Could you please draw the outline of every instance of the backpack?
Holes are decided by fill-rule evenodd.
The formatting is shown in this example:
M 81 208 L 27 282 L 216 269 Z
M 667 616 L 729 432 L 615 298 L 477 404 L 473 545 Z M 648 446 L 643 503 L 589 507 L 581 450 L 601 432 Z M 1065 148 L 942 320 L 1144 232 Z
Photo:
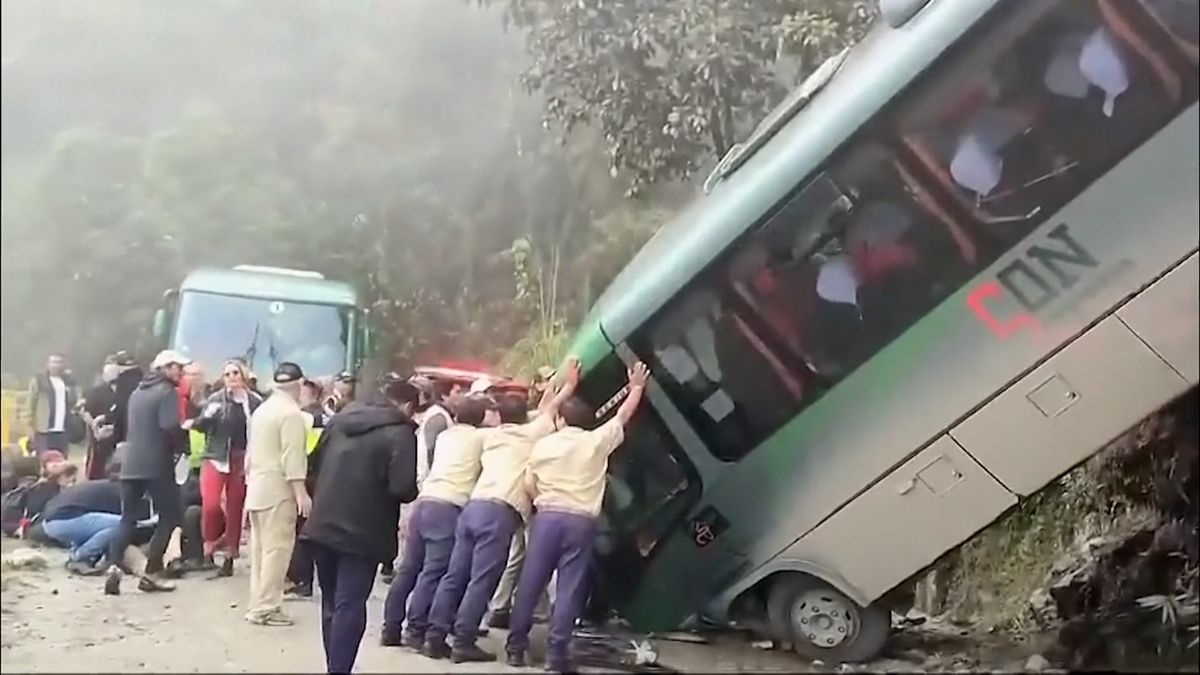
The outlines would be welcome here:
M 26 510 L 26 499 L 29 491 L 35 483 L 31 483 L 23 485 L 19 485 L 5 493 L 2 498 L 2 511 L 0 511 L 0 528 L 5 536 L 15 537 L 23 522 Z

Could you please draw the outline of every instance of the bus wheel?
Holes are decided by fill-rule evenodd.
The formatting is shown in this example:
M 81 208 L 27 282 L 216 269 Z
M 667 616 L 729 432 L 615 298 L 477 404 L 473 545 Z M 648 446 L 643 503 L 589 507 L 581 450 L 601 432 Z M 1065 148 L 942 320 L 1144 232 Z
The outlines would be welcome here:
M 886 643 L 890 632 L 891 611 L 878 605 L 861 607 L 833 587 L 818 579 L 797 573 L 780 579 L 772 586 L 768 599 L 767 608 L 771 626 L 778 639 L 791 643 L 796 651 L 804 657 L 829 663 L 850 663 L 867 661 L 879 655 Z

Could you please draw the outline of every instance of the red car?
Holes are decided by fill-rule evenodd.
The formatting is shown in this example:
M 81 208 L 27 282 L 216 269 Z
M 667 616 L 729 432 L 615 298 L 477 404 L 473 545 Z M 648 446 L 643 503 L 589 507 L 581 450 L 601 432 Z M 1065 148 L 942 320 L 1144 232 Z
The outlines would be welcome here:
M 422 366 L 414 368 L 414 374 L 427 377 L 439 383 L 457 384 L 468 390 L 477 383 L 488 382 L 491 393 L 516 393 L 527 396 L 529 388 L 527 384 L 517 379 L 480 370 L 463 368 L 448 365 Z

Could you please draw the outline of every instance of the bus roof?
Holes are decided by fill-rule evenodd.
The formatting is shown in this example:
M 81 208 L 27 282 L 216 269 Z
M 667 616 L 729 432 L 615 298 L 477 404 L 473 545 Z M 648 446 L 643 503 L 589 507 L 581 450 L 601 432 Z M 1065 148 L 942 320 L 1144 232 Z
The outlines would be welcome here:
M 357 305 L 358 295 L 355 289 L 347 283 L 311 277 L 283 274 L 261 270 L 203 268 L 191 271 L 180 286 L 180 291 L 193 291 L 245 297 L 345 306 Z
M 830 82 L 735 171 L 718 182 L 710 194 L 698 198 L 662 229 L 637 254 L 601 296 L 580 330 L 588 334 L 597 322 L 613 343 L 620 343 L 749 228 L 760 222 L 773 207 L 789 195 L 867 120 L 918 76 L 932 61 L 1000 0 L 934 0 L 900 28 L 890 28 L 880 21 L 852 51 Z

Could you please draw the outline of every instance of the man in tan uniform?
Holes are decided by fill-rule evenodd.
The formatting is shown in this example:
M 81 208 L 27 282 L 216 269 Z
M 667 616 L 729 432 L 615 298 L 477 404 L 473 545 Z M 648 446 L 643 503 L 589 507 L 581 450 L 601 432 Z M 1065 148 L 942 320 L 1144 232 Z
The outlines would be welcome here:
M 559 406 L 573 394 L 580 377 L 578 361 L 571 360 L 568 364 L 564 386 L 535 419 L 528 420 L 528 401 L 521 395 L 506 395 L 498 401 L 502 425 L 481 432 L 482 447 L 479 477 L 456 523 L 455 540 L 446 573 L 438 585 L 430 613 L 424 653 L 433 658 L 450 657 L 455 663 L 495 661 L 496 656 L 479 648 L 476 644 L 480 624 L 506 564 L 513 535 L 530 514 L 532 507 L 525 485 L 526 466 L 534 443 L 553 432 Z M 453 646 L 447 645 L 445 639 L 453 629 Z
M 274 391 L 251 415 L 246 463 L 247 487 L 245 509 L 249 514 L 251 526 L 250 535 L 251 561 L 250 600 L 246 618 L 252 624 L 274 626 L 292 625 L 292 620 L 281 610 L 287 569 L 294 545 L 297 517 L 308 517 L 312 503 L 305 486 L 307 464 L 306 451 L 306 425 L 304 415 L 298 403 L 304 375 L 297 364 L 286 362 L 279 365 L 274 374 Z
M 574 398 L 564 402 L 555 425 L 559 430 L 534 444 L 529 457 L 527 488 L 536 511 L 531 520 L 529 546 L 517 586 L 506 649 L 508 664 L 518 668 L 525 665 L 534 611 L 539 596 L 553 573 L 558 575 L 558 591 L 552 614 L 546 653 L 546 669 L 555 672 L 572 672 L 568 658 L 573 628 L 586 602 L 596 523 L 603 501 L 609 457 L 623 443 L 625 427 L 629 424 L 642 400 L 648 375 L 645 365 L 637 362 L 629 371 L 628 394 L 612 419 L 597 427 L 596 413 L 582 399 Z

